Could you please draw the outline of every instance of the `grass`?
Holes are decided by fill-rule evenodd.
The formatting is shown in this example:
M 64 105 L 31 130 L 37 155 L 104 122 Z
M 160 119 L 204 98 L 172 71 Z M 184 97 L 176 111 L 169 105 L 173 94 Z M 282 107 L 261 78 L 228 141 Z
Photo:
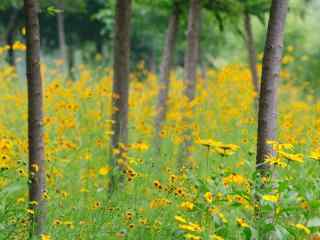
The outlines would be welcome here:
M 61 65 L 43 67 L 43 76 L 45 80 L 45 132 L 46 152 L 48 213 L 47 232 L 42 239 L 249 239 L 255 237 L 259 239 L 315 239 L 320 228 L 319 207 L 319 163 L 310 157 L 311 152 L 316 159 L 319 142 L 319 104 L 314 102 L 311 96 L 302 96 L 302 90 L 290 84 L 292 77 L 284 68 L 279 101 L 279 143 L 274 144 L 280 162 L 288 165 L 283 168 L 273 165 L 274 173 L 273 178 L 263 179 L 265 188 L 259 188 L 261 183 L 256 181 L 255 162 L 256 136 L 256 115 L 254 105 L 255 94 L 252 88 L 249 69 L 240 65 L 230 65 L 217 70 L 208 70 L 208 79 L 198 78 L 197 97 L 192 103 L 193 111 L 183 94 L 183 83 L 180 75 L 173 73 L 167 119 L 162 132 L 162 152 L 158 154 L 154 145 L 154 120 L 156 112 L 155 105 L 158 89 L 156 76 L 140 67 L 140 72 L 131 76 L 129 127 L 129 142 L 125 178 L 125 182 L 111 198 L 107 193 L 109 172 L 118 170 L 109 167 L 110 114 L 112 81 L 112 69 L 81 66 L 75 71 L 80 80 L 73 82 L 65 81 L 59 70 Z M 5 67 L 0 69 L 0 198 L 0 239 L 27 239 L 27 129 L 26 88 L 17 84 L 18 78 L 12 69 Z M 184 138 L 193 138 L 192 158 L 185 161 L 187 168 L 177 169 L 176 162 L 180 149 L 180 145 Z M 256 219 L 254 213 L 256 195 L 261 196 L 260 212 L 262 217 Z M 226 157 L 221 150 L 221 144 L 233 144 L 237 146 Z M 303 155 L 302 163 L 293 157 L 286 158 L 283 152 Z M 213 145 L 208 148 L 205 139 L 219 141 L 220 145 Z M 192 129 L 192 136 L 182 136 L 187 128 Z M 184 124 L 183 117 L 192 119 L 190 124 Z

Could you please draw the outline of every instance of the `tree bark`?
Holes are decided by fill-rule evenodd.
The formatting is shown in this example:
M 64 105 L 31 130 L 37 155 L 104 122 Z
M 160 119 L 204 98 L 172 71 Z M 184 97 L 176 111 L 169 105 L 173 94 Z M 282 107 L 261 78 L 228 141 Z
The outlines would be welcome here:
M 13 48 L 14 42 L 14 38 L 16 33 L 17 27 L 17 23 L 19 12 L 18 10 L 14 9 L 13 8 L 13 12 L 11 15 L 9 19 L 6 37 L 6 41 L 9 48 L 7 56 L 8 61 L 9 65 L 14 67 L 16 66 L 15 57 L 15 53 Z
M 273 0 L 270 12 L 270 16 L 268 28 L 266 44 L 264 52 L 261 86 L 259 104 L 258 127 L 257 157 L 256 160 L 257 168 L 262 174 L 266 173 L 268 166 L 264 162 L 267 155 L 274 155 L 274 153 L 271 146 L 266 143 L 269 140 L 275 140 L 276 136 L 277 105 L 277 91 L 280 74 L 283 48 L 284 34 L 285 23 L 288 10 L 288 0 Z
M 246 11 L 244 14 L 244 20 L 245 38 L 246 45 L 248 53 L 248 57 L 250 68 L 253 86 L 257 94 L 259 93 L 259 78 L 257 68 L 257 56 L 255 46 L 253 33 L 252 28 L 251 18 L 250 14 Z
M 114 72 L 113 81 L 112 115 L 113 124 L 112 129 L 113 133 L 111 141 L 111 164 L 114 169 L 117 165 L 117 161 L 123 154 L 125 150 L 121 145 L 127 145 L 128 141 L 128 110 L 129 88 L 129 69 L 130 47 L 130 30 L 131 8 L 131 0 L 117 0 L 116 7 L 115 26 L 114 49 L 114 64 L 113 68 Z M 115 190 L 117 182 L 113 173 L 110 180 L 110 188 L 109 190 L 111 193 Z M 113 154 L 113 149 L 120 149 L 120 154 Z
M 179 12 L 178 7 L 179 6 L 175 5 L 172 13 L 169 20 L 168 28 L 166 34 L 165 44 L 163 52 L 162 60 L 160 68 L 159 85 L 159 89 L 157 107 L 157 113 L 155 121 L 156 135 L 156 146 L 158 151 L 160 151 L 161 137 L 160 137 L 163 124 L 166 118 L 168 97 L 169 93 L 170 85 L 170 72 L 172 68 L 173 63 L 176 44 L 177 35 L 179 23 Z
M 196 90 L 196 72 L 199 54 L 199 36 L 200 24 L 201 8 L 201 4 L 200 0 L 190 0 L 190 7 L 188 19 L 187 45 L 185 61 L 185 88 L 184 93 L 190 103 L 195 98 Z M 189 126 L 186 131 L 183 135 L 184 140 L 182 144 L 182 150 L 179 158 L 178 159 L 178 167 L 182 166 L 184 160 L 189 158 L 191 154 L 190 149 L 192 145 L 192 131 Z M 185 124 L 190 126 L 190 119 L 185 119 Z M 194 109 L 189 109 L 192 111 Z
M 59 11 L 56 16 L 57 16 L 57 24 L 59 41 L 60 55 L 60 57 L 63 61 L 63 69 L 65 73 L 67 71 L 68 59 L 68 51 L 66 42 L 65 29 L 64 11 L 64 7 L 62 3 L 57 4 L 60 11 Z
M 42 82 L 40 70 L 40 30 L 38 14 L 39 14 L 39 6 L 37 0 L 24 0 L 24 6 L 26 18 L 26 41 L 27 51 L 26 55 L 27 71 L 28 101 L 28 131 L 29 153 L 29 208 L 33 210 L 35 214 L 31 214 L 31 223 L 30 234 L 38 236 L 44 232 L 46 213 L 46 203 L 44 198 L 45 188 L 45 172 L 43 130 L 43 97 Z
M 185 62 L 185 94 L 191 102 L 195 98 L 196 82 L 196 70 L 198 61 L 199 53 L 199 33 L 200 25 L 201 5 L 200 0 L 190 0 L 190 9 L 188 19 L 187 48 Z

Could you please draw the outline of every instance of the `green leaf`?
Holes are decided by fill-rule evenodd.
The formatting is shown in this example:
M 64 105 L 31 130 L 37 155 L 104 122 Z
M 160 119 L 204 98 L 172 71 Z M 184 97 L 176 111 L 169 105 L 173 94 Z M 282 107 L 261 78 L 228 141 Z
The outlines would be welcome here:
M 274 231 L 275 228 L 273 224 L 269 223 L 268 224 L 264 224 L 262 227 L 263 232 L 265 233 L 269 233 L 273 231 Z
M 282 181 L 280 182 L 279 183 L 279 189 L 278 187 L 279 192 L 283 192 L 288 189 L 289 183 L 286 181 Z
M 287 229 L 280 225 L 276 225 L 275 227 L 275 231 L 274 232 L 277 238 L 278 239 L 284 240 L 289 238 L 288 237 L 290 236 L 290 234 Z
M 244 236 L 245 234 L 245 239 L 247 240 L 251 240 L 252 234 L 252 233 L 250 228 L 246 228 L 243 230 Z
M 20 185 L 11 185 L 5 188 L 1 191 L 0 192 L 6 194 L 13 194 L 13 193 L 18 191 L 22 189 L 22 186 Z
M 57 15 L 55 14 L 60 13 L 63 11 L 52 6 L 50 6 L 47 8 L 47 13 L 48 11 L 49 15 Z

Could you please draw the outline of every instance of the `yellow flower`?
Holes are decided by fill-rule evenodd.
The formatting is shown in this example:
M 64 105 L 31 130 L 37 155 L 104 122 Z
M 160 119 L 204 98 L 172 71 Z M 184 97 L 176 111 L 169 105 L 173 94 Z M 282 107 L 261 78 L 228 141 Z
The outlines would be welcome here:
M 186 234 L 184 235 L 185 239 L 192 240 L 201 240 L 202 238 L 198 236 L 188 233 L 189 234 Z
M 187 223 L 187 220 L 186 219 L 182 217 L 177 215 L 176 217 L 175 215 L 175 220 L 180 223 Z
M 202 230 L 201 226 L 197 224 L 193 223 L 190 223 L 186 224 L 181 224 L 179 225 L 179 229 L 192 232 L 201 232 Z
M 139 223 L 142 225 L 146 225 L 148 222 L 149 221 L 145 218 L 141 218 L 140 220 L 139 218 Z
M 14 43 L 13 46 L 13 50 L 25 51 L 26 49 L 26 48 L 25 44 L 22 43 L 18 41 Z
M 305 225 L 298 223 L 300 224 L 295 224 L 294 226 L 298 229 L 303 230 L 308 236 L 311 232 L 310 229 L 305 226 Z
M 23 177 L 27 177 L 28 176 L 24 169 L 20 168 L 18 169 L 17 169 L 19 176 Z
M 27 213 L 32 214 L 30 215 L 34 215 L 34 213 L 35 213 L 33 209 L 26 209 Z
M 211 139 L 200 139 L 196 141 L 196 143 L 207 147 L 213 148 L 221 145 L 221 142 Z
M 36 201 L 32 201 L 29 203 L 33 206 L 37 206 L 38 204 L 38 202 Z
M 292 144 L 284 143 L 280 143 L 276 141 L 270 140 L 268 140 L 267 143 L 268 144 L 272 146 L 273 150 L 278 151 L 285 149 L 287 150 L 291 150 L 293 149 L 293 145 Z
M 245 219 L 241 218 L 237 218 L 237 220 L 236 221 L 239 226 L 243 228 L 250 228 L 250 225 L 245 222 Z
M 32 169 L 36 174 L 39 170 L 39 166 L 36 164 L 32 164 L 31 167 Z
M 178 178 L 176 175 L 172 174 L 170 177 L 170 181 L 173 183 L 175 183 Z
M 127 213 L 126 211 L 125 218 L 127 221 L 131 221 L 133 218 L 133 213 L 129 211 Z
M 101 202 L 97 201 L 95 201 L 92 206 L 92 209 L 97 209 L 101 207 Z
M 206 192 L 204 195 L 204 197 L 207 202 L 207 203 L 211 203 L 213 199 L 212 193 L 210 192 Z
M 149 145 L 145 143 L 134 143 L 136 144 L 131 144 L 129 147 L 129 148 L 143 152 L 141 151 L 145 151 L 149 149 Z
M 50 235 L 45 234 L 41 234 L 41 240 L 51 240 L 52 238 L 51 239 Z
M 53 221 L 53 225 L 56 226 L 63 224 L 62 223 L 62 221 L 58 219 L 56 219 Z
M 214 234 L 210 236 L 210 240 L 224 240 L 224 238 L 215 234 Z
M 287 153 L 283 151 L 279 151 L 280 156 L 281 156 L 290 161 L 296 161 L 294 162 L 304 163 L 303 155 L 301 154 L 295 154 Z
M 184 189 L 180 188 L 177 188 L 175 191 L 175 195 L 178 196 L 182 196 L 182 198 L 185 194 L 185 193 Z
M 320 160 L 320 150 L 314 150 L 316 151 L 312 151 L 310 154 L 310 158 L 318 161 Z
M 280 197 L 279 194 L 272 195 L 268 194 L 265 195 L 264 196 L 263 194 L 262 199 L 269 202 L 276 203 L 278 202 Z
M 158 198 L 160 199 L 155 199 L 150 202 L 149 207 L 152 208 L 152 209 L 165 207 L 171 204 L 172 202 L 169 200 L 165 198 Z
M 218 146 L 216 146 L 225 152 L 228 151 L 234 152 L 238 150 L 239 148 L 240 147 L 234 144 L 221 144 Z
M 207 147 L 219 154 L 219 155 L 224 156 L 229 156 L 231 155 L 239 149 L 239 146 L 238 146 L 234 144 L 224 144 L 218 141 L 211 139 L 200 139 L 196 141 L 196 143 Z
M 288 164 L 279 158 L 278 157 L 274 157 L 270 155 L 266 157 L 265 162 L 266 163 L 270 164 L 271 165 L 278 166 L 282 168 L 286 168 L 288 165 Z
M 42 198 L 46 200 L 49 200 L 50 199 L 49 195 L 47 191 L 44 191 Z
M 228 176 L 223 178 L 223 181 L 224 185 L 228 185 L 232 183 L 239 185 L 247 185 L 249 184 L 247 178 L 239 174 L 237 174 L 233 173 Z
M 101 167 L 99 170 L 99 175 L 104 176 L 108 174 L 109 172 L 110 174 L 111 168 L 112 167 L 106 166 L 105 167 Z
M 155 180 L 154 182 L 153 180 L 153 185 L 160 190 L 162 189 L 161 182 L 159 180 Z
M 182 203 L 181 203 L 180 207 L 183 209 L 188 210 L 193 210 L 194 206 L 195 205 L 191 202 L 187 201 Z
M 128 226 L 129 229 L 132 229 L 136 226 L 132 223 L 130 223 Z

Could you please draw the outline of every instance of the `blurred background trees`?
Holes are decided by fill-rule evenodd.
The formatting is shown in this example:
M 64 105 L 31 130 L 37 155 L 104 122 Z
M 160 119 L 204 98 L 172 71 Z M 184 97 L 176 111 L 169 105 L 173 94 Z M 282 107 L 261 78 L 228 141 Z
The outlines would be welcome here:
M 51 58 L 47 56 L 53 56 L 63 61 L 65 70 L 76 76 L 72 70 L 75 64 L 99 62 L 109 66 L 112 62 L 112 46 L 115 0 L 41 0 L 41 9 L 40 20 L 43 26 L 41 30 L 42 44 L 42 53 L 48 62 Z M 271 0 L 238 1 L 234 0 L 222 1 L 216 0 L 212 1 L 202 0 L 203 10 L 201 21 L 199 67 L 212 67 L 219 66 L 232 62 L 239 62 L 250 65 L 255 81 L 257 73 L 253 67 L 255 61 L 261 62 L 261 58 L 265 37 L 267 11 Z M 319 43 L 316 29 L 319 18 L 317 12 L 320 7 L 319 1 L 313 0 L 291 0 L 290 5 L 290 12 L 285 42 L 291 48 L 285 49 L 285 66 L 295 73 L 296 78 L 291 80 L 296 84 L 305 86 L 305 90 L 316 94 L 317 78 L 319 70 Z M 132 50 L 131 59 L 131 68 L 137 68 L 141 62 L 150 70 L 159 72 L 169 15 L 172 7 L 172 1 L 136 0 L 133 4 L 132 30 L 131 41 Z M 24 25 L 21 0 L 3 0 L 0 4 L 0 43 L 9 45 L 12 50 L 14 42 L 23 40 L 23 33 Z M 181 18 L 179 22 L 179 28 L 184 30 L 177 32 L 177 43 L 174 64 L 178 66 L 183 66 L 186 46 L 186 36 L 188 4 L 181 3 Z M 13 51 L 8 51 L 6 62 L 14 67 L 17 57 Z M 253 58 L 260 54 L 260 58 Z M 143 73 L 140 78 L 143 80 Z

